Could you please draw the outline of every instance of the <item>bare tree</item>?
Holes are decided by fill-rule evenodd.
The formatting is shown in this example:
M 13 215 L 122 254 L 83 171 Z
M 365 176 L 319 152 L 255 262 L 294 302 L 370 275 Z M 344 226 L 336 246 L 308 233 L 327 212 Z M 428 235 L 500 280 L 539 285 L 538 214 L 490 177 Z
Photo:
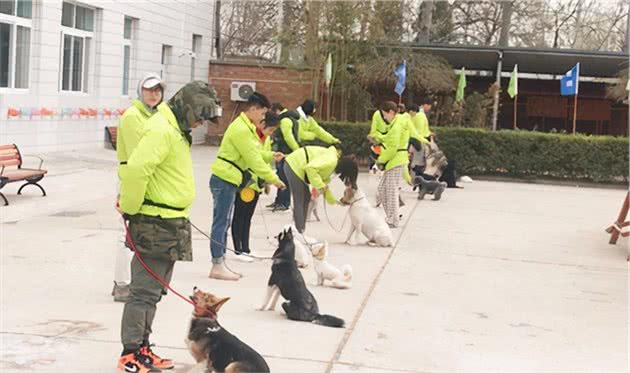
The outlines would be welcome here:
M 430 39 L 433 14 L 434 10 L 434 2 L 431 0 L 424 0 L 420 6 L 419 11 L 417 18 L 417 24 L 418 32 L 415 41 L 418 43 L 422 43 L 424 44 L 429 43 Z
M 246 56 L 269 60 L 273 60 L 276 52 L 274 37 L 277 33 L 277 19 L 279 0 L 249 1 L 230 1 L 222 0 L 221 5 L 221 24 L 222 56 Z
M 501 31 L 499 41 L 499 46 L 505 47 L 509 45 L 509 35 L 510 31 L 512 14 L 513 10 L 513 1 L 503 1 L 501 7 L 501 20 L 502 18 L 501 27 Z

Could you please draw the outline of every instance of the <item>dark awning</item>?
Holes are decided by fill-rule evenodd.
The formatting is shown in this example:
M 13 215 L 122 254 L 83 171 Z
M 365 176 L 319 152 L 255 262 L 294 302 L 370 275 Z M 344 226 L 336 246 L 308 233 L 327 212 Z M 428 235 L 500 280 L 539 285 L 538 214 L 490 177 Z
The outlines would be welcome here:
M 617 73 L 628 66 L 628 55 L 623 52 L 611 52 L 558 49 L 501 48 L 451 45 L 414 45 L 406 44 L 399 47 L 424 51 L 444 58 L 456 69 L 464 67 L 468 70 L 479 70 L 496 71 L 499 51 L 503 51 L 503 71 L 511 71 L 516 63 L 519 67 L 519 72 L 543 74 L 564 74 L 580 61 L 580 75 L 592 77 L 611 78 L 617 77 Z

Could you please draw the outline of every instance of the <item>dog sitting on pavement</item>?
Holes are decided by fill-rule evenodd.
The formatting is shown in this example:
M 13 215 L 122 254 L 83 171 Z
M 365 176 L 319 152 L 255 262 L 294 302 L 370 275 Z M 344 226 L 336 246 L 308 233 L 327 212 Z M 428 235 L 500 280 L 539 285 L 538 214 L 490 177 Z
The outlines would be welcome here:
M 327 281 L 330 287 L 341 289 L 347 289 L 351 287 L 352 275 L 352 267 L 347 264 L 342 266 L 341 269 L 335 267 L 326 260 L 328 251 L 328 243 L 326 242 L 316 244 L 311 247 L 311 252 L 313 256 L 314 268 L 318 278 L 317 283 L 320 286 L 324 286 Z
M 263 302 L 258 310 L 274 310 L 280 294 L 286 301 L 282 303 L 282 307 L 289 319 L 299 321 L 308 321 L 320 325 L 332 327 L 342 327 L 346 324 L 343 320 L 334 316 L 320 314 L 317 302 L 314 296 L 307 288 L 301 273 L 295 261 L 295 247 L 292 230 L 290 227 L 278 236 L 278 247 L 273 256 L 272 272 L 268 282 L 267 293 Z
M 393 246 L 393 240 L 392 233 L 386 222 L 370 204 L 365 195 L 361 190 L 351 184 L 346 184 L 343 197 L 340 199 L 340 203 L 349 207 L 349 211 L 351 223 L 351 227 L 345 243 L 351 244 L 352 235 L 356 232 L 355 239 L 358 239 L 359 234 L 363 233 L 368 239 L 368 245 L 387 246 Z
M 190 298 L 195 305 L 186 342 L 192 355 L 199 365 L 205 365 L 207 372 L 245 373 L 262 372 L 270 372 L 268 365 L 262 356 L 249 346 L 230 333 L 217 322 L 218 310 L 231 298 L 220 298 L 210 293 L 204 292 L 195 287 Z

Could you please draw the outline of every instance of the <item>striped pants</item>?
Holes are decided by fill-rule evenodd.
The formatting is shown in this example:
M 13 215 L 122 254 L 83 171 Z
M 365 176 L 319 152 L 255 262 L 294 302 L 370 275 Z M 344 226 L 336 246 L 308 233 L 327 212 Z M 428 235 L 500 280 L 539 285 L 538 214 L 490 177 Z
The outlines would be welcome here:
M 382 202 L 386 215 L 387 223 L 396 227 L 399 225 L 399 203 L 400 183 L 402 176 L 404 166 L 398 166 L 384 172 L 381 178 L 377 191 L 377 201 Z

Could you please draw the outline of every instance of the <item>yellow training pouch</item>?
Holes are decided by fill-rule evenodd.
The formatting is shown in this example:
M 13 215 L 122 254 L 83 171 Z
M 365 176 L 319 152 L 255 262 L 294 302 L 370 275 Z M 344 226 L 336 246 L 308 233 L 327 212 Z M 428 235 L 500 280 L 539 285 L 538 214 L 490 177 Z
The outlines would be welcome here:
M 247 203 L 252 202 L 255 197 L 255 192 L 252 188 L 246 187 L 240 190 L 240 197 L 242 201 Z

